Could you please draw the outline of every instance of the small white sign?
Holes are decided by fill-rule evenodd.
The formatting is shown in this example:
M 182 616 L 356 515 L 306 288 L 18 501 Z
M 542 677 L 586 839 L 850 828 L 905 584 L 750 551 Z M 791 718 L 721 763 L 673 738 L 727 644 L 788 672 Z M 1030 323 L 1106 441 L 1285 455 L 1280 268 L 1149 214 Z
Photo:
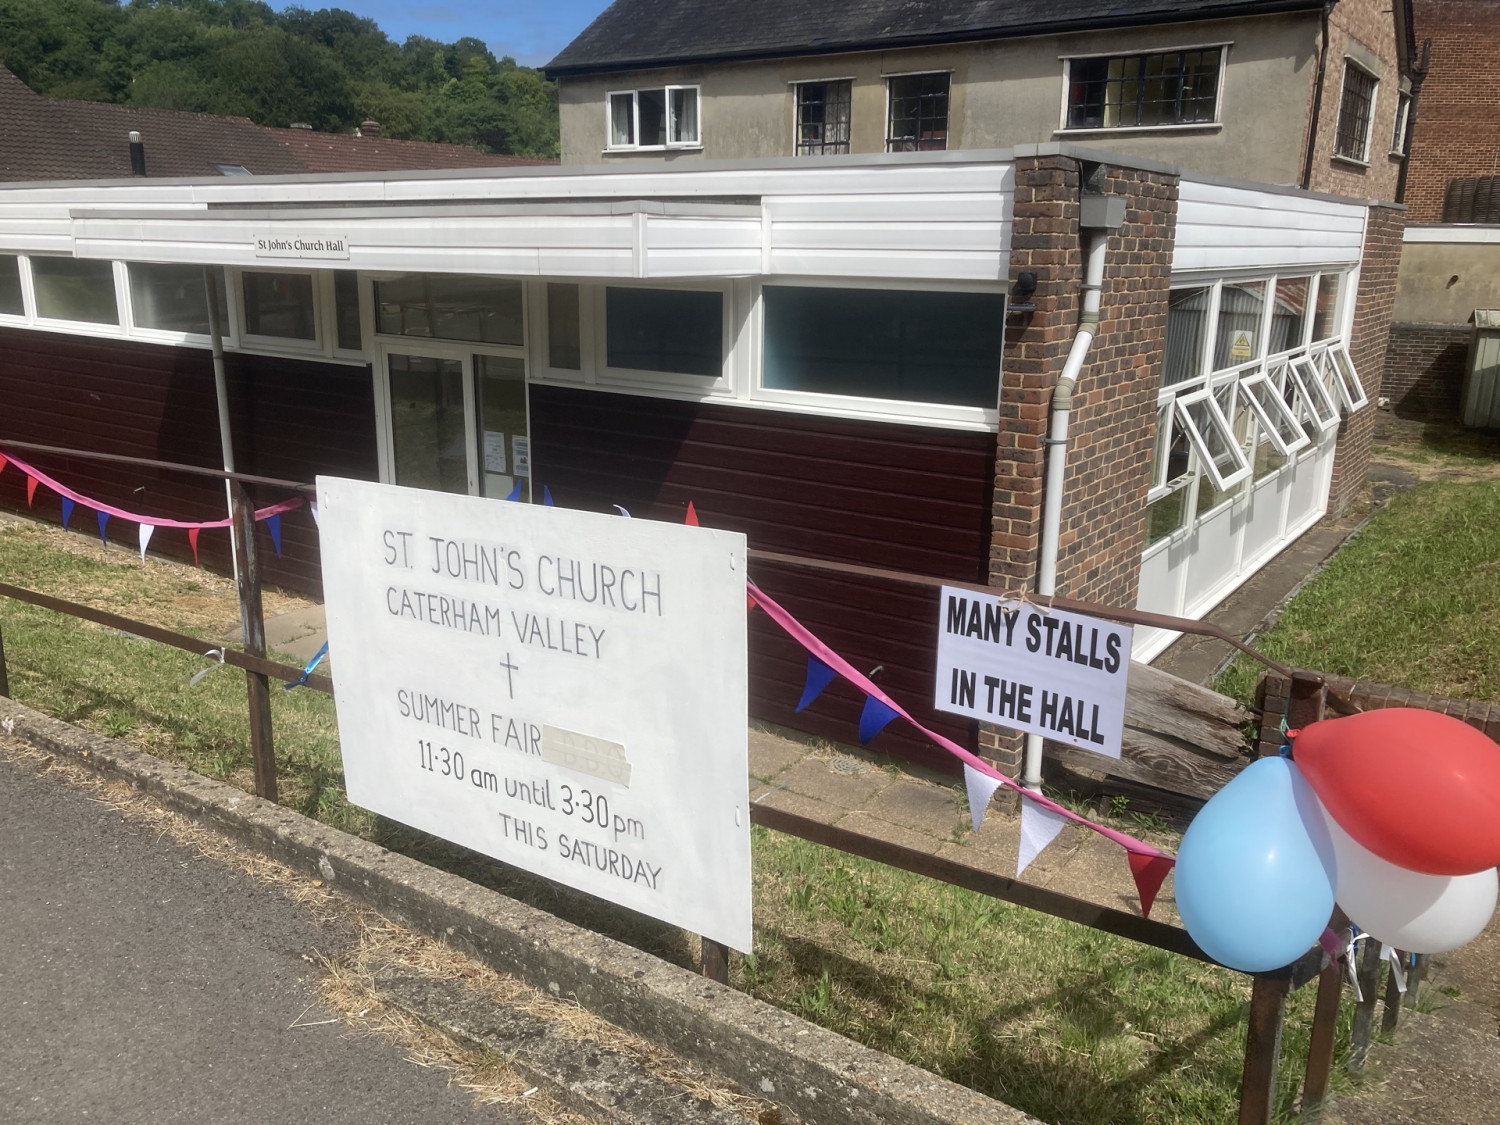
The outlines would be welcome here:
M 514 470 L 515 475 L 522 477 L 529 477 L 531 473 L 529 446 L 529 437 L 525 435 L 512 435 L 511 442 L 515 465 Z
M 1132 639 L 1131 627 L 1054 608 L 1050 610 L 969 590 L 943 586 L 940 604 L 935 705 L 939 710 L 987 721 L 1116 758 L 1120 757 Z
M 339 232 L 307 232 L 291 233 L 272 229 L 266 231 L 255 239 L 254 250 L 256 258 L 304 260 L 347 260 L 349 255 L 347 234 Z
M 349 799 L 360 806 L 519 867 L 748 952 L 752 941 L 747 752 L 747 680 L 744 536 L 737 533 L 326 477 L 318 479 L 323 576 L 340 737 Z
M 483 433 L 483 456 L 486 473 L 507 474 L 507 463 L 505 443 L 505 433 L 486 430 Z

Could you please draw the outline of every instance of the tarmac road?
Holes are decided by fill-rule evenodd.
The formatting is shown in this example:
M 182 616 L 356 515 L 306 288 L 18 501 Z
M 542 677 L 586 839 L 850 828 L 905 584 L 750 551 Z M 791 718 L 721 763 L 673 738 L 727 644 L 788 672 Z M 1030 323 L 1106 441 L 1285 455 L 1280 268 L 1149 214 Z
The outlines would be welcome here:
M 303 956 L 338 951 L 351 937 L 269 888 L 124 819 L 107 805 L 0 756 L 0 1121 L 10 1125 L 77 1125 L 84 1122 L 303 1125 L 445 1125 L 534 1123 L 522 1110 L 475 1106 L 471 1094 L 447 1085 L 446 1074 L 409 1064 L 394 1045 L 332 1024 L 291 1028 L 331 1017 L 315 1005 L 314 968 Z

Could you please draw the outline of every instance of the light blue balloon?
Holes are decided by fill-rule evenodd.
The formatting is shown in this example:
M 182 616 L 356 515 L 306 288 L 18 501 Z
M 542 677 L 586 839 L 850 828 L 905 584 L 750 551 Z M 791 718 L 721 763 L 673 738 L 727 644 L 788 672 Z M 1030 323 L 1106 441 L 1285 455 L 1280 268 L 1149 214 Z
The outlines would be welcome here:
M 1202 949 L 1220 963 L 1247 972 L 1264 972 L 1284 966 L 1303 954 L 1318 940 L 1333 910 L 1337 868 L 1331 840 L 1315 794 L 1292 762 L 1278 756 L 1255 760 L 1206 804 L 1183 835 L 1174 874 L 1177 906 L 1186 928 Z

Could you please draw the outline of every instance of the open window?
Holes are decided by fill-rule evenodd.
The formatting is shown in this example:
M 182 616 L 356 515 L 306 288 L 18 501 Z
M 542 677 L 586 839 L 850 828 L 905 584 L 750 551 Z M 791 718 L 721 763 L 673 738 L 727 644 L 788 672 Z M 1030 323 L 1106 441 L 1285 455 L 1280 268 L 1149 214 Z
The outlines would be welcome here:
M 1238 385 L 1240 396 L 1259 422 L 1261 433 L 1266 436 L 1281 455 L 1288 456 L 1309 444 L 1310 440 L 1299 425 L 1296 417 L 1266 373 L 1260 372 L 1241 380 Z
M 1305 413 L 1320 434 L 1327 433 L 1338 425 L 1339 417 L 1337 408 L 1311 357 L 1303 355 L 1292 360 L 1289 374 L 1291 384 L 1295 386 L 1302 402 Z
M 606 100 L 609 134 L 608 149 L 647 149 L 700 146 L 699 101 L 700 88 L 696 86 L 666 86 L 655 88 L 610 92 Z
M 1203 468 L 1220 493 L 1228 490 L 1250 475 L 1250 466 L 1212 390 L 1206 389 L 1176 399 L 1176 419 L 1182 426 L 1200 459 Z
M 1340 343 L 1328 349 L 1324 354 L 1323 360 L 1324 372 L 1328 377 L 1347 412 L 1352 414 L 1366 406 L 1369 400 L 1344 344 Z

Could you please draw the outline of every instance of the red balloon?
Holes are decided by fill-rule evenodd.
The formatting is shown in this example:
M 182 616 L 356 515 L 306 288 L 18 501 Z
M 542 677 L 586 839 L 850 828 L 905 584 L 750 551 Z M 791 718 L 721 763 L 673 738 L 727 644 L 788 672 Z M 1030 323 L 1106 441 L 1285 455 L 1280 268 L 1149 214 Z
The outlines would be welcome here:
M 1390 863 L 1425 874 L 1454 876 L 1471 874 L 1500 864 L 1500 746 L 1477 730 L 1452 717 L 1420 709 L 1388 708 L 1312 723 L 1295 736 L 1292 757 L 1334 820 L 1356 841 Z

